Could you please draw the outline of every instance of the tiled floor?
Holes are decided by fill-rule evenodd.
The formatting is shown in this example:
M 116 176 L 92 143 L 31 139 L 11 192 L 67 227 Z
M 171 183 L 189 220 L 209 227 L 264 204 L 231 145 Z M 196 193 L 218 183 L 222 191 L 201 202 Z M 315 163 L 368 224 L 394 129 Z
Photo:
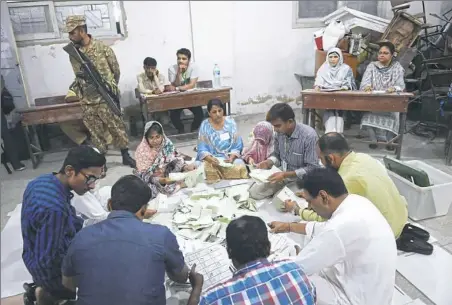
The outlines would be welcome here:
M 1 227 L 3 228 L 7 220 L 7 214 L 14 209 L 17 204 L 21 202 L 22 195 L 28 181 L 41 174 L 51 172 L 59 169 L 66 154 L 67 153 L 63 152 L 46 155 L 42 164 L 35 170 L 31 169 L 31 164 L 27 162 L 27 170 L 8 175 L 2 166 L 0 169 L 1 189 Z M 443 153 L 443 139 L 436 139 L 431 143 L 422 138 L 407 133 L 404 142 L 402 156 L 402 160 L 419 159 L 447 173 L 452 174 L 452 168 L 444 165 L 442 153 Z M 449 213 L 445 216 L 433 219 L 425 220 L 420 222 L 434 237 L 438 239 L 438 245 L 452 253 L 452 213 L 449 209 Z M 398 274 L 396 280 L 396 284 L 413 300 L 418 298 L 427 305 L 435 305 L 426 296 L 402 276 Z M 120 165 L 121 159 L 120 154 L 116 151 L 112 151 L 108 156 L 109 173 L 106 178 L 102 182 L 103 185 L 112 185 L 118 177 L 114 173 L 117 168 L 124 168 Z M 264 119 L 263 115 L 256 115 L 249 117 L 244 117 L 236 118 L 240 132 L 245 141 L 253 126 L 259 121 Z M 196 140 L 192 137 L 180 137 L 173 140 L 181 152 L 194 156 L 193 146 Z M 353 138 L 349 138 L 352 146 L 356 151 L 367 152 L 378 158 L 390 153 L 384 150 L 369 151 L 366 144 L 358 143 Z M 15 305 L 23 304 L 21 296 L 17 296 L 1 300 L 1 305 Z M 140 139 L 132 139 L 131 144 L 131 149 L 135 149 Z M 357 134 L 357 129 L 345 133 L 348 134 Z M 448 279 L 442 279 L 450 282 L 450 275 Z M 123 172 L 122 169 L 117 172 Z

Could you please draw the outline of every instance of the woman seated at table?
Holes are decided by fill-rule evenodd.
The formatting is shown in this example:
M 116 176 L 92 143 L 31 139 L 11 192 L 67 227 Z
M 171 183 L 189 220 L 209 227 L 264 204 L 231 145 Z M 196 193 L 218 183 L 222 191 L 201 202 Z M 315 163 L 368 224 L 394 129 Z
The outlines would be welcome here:
M 380 91 L 388 93 L 399 92 L 405 90 L 404 74 L 404 70 L 400 63 L 393 58 L 395 47 L 391 42 L 381 42 L 379 45 L 378 61 L 372 62 L 368 65 L 361 81 L 360 89 L 367 92 Z M 399 126 L 399 112 L 369 112 L 364 115 L 361 122 L 361 128 L 368 131 L 370 139 L 373 143 L 368 146 L 373 149 L 378 147 L 376 143 L 379 141 L 388 142 L 398 134 Z M 392 147 L 387 146 L 387 149 L 392 150 Z
M 240 158 L 243 147 L 243 143 L 242 139 L 237 132 L 237 126 L 233 118 L 224 115 L 224 104 L 218 99 L 213 99 L 208 102 L 207 107 L 209 118 L 205 119 L 200 126 L 197 150 L 197 158 L 198 164 L 202 161 L 210 162 L 217 165 L 221 159 L 228 163 L 241 164 L 245 163 Z
M 352 70 L 350 66 L 344 63 L 342 51 L 338 48 L 331 48 L 327 53 L 327 59 L 318 70 L 314 85 L 315 90 L 320 91 L 323 89 L 336 90 L 356 90 L 356 85 Z M 331 110 L 329 111 L 325 111 L 323 117 L 323 121 L 325 125 L 326 132 L 330 132 L 334 131 L 343 133 L 343 111 L 339 110 Z
M 159 122 L 151 121 L 145 124 L 144 132 L 144 136 L 135 153 L 137 169 L 133 172 L 150 186 L 154 197 L 161 193 L 171 195 L 180 189 L 182 184 L 171 181 L 168 178 L 169 173 L 178 172 L 183 172 L 193 170 L 195 166 L 185 164 L 183 157 L 178 154 L 171 140 L 168 139 L 164 133 L 162 125 Z
M 268 159 L 273 151 L 274 133 L 273 126 L 268 121 L 262 121 L 257 124 L 253 130 L 252 135 L 253 140 L 251 145 L 243 150 L 243 159 L 246 163 L 251 165 L 258 164 Z

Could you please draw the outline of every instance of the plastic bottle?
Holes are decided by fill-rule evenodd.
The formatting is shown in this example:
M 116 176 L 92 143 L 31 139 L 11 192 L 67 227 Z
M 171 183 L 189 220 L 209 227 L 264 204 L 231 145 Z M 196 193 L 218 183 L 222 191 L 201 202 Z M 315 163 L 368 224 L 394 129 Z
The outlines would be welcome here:
M 215 88 L 219 88 L 221 87 L 220 70 L 219 66 L 216 64 L 214 65 L 213 74 L 213 87 Z

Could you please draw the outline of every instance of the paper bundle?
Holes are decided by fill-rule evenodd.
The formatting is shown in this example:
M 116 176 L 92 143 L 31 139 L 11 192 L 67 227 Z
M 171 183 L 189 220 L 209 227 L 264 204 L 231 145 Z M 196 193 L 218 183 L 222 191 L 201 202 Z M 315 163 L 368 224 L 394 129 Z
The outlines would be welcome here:
M 169 175 L 169 179 L 176 182 L 180 181 L 184 181 L 185 185 L 189 188 L 195 187 L 197 184 L 203 182 L 204 178 L 204 164 L 201 164 L 198 168 L 192 171 L 187 172 L 175 173 L 170 173 Z
M 252 169 L 249 174 L 251 178 L 252 178 L 258 182 L 263 183 L 269 183 L 268 178 L 275 173 L 281 172 L 282 171 L 278 168 L 274 166 L 272 168 L 268 170 L 262 169 Z

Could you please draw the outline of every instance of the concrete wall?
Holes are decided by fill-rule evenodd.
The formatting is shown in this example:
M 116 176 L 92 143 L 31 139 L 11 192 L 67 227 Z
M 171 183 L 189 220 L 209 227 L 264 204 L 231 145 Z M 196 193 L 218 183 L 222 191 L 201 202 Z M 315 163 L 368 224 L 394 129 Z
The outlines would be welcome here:
M 113 46 L 121 67 L 121 76 L 120 85 L 123 95 L 122 99 L 125 106 L 136 102 L 133 92 L 136 85 L 136 76 L 142 69 L 142 61 L 147 55 L 157 59 L 160 70 L 166 74 L 168 65 L 175 63 L 177 49 L 183 47 L 193 49 L 192 40 L 193 35 L 195 60 L 201 71 L 200 80 L 212 79 L 212 70 L 215 63 L 220 66 L 224 85 L 230 85 L 234 88 L 232 94 L 232 109 L 234 113 L 249 113 L 264 112 L 269 106 L 277 101 L 293 101 L 299 96 L 300 86 L 293 73 L 312 75 L 314 67 L 314 57 L 313 32 L 317 29 L 292 29 L 292 1 L 286 1 L 220 1 L 194 2 L 182 1 L 124 1 L 128 37 L 123 40 L 116 41 Z M 67 55 L 62 49 L 63 45 L 19 47 L 20 57 L 28 87 L 30 102 L 39 97 L 65 94 L 74 77 Z M 192 30 L 190 23 L 190 4 L 192 19 Z

